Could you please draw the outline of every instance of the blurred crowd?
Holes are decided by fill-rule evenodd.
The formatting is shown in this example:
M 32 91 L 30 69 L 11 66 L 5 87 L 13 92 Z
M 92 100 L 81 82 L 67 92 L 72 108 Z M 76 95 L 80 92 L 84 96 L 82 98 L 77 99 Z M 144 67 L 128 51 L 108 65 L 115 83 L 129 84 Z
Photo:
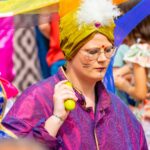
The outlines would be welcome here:
M 145 131 L 146 137 L 147 135 L 148 142 L 150 145 L 150 16 L 148 16 L 139 24 L 136 27 L 126 38 L 123 43 L 118 49 L 115 56 L 114 61 L 114 67 L 113 72 L 114 76 L 114 80 L 116 88 L 115 93 L 126 103 L 136 116 L 141 122 Z M 122 4 L 118 7 L 121 9 L 122 13 L 126 13 L 127 12 L 139 2 L 141 1 L 139 0 L 131 0 L 130 2 Z

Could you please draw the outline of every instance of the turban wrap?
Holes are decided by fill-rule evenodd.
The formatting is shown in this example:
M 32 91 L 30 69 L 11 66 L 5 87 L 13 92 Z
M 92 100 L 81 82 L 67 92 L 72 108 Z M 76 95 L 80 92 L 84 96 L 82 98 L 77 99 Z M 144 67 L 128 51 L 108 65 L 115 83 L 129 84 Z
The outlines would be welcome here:
M 61 48 L 67 60 L 71 59 L 77 52 L 87 41 L 91 39 L 92 35 L 95 33 L 99 33 L 104 35 L 105 36 L 112 42 L 114 41 L 114 31 L 115 25 L 113 21 L 108 25 L 107 26 L 103 26 L 100 24 L 97 25 L 96 23 L 90 24 L 84 24 L 81 26 L 80 27 L 77 21 L 76 11 L 72 11 L 64 16 L 60 19 L 60 42 Z

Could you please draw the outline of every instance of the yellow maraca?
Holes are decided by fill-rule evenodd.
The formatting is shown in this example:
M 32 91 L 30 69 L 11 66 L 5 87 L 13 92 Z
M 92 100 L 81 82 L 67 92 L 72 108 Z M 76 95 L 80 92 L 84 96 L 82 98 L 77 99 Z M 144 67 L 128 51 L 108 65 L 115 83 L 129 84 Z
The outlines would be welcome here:
M 65 109 L 70 111 L 74 109 L 75 109 L 76 103 L 73 99 L 67 99 L 67 101 L 66 99 L 64 103 Z M 72 85 L 68 80 L 65 84 L 69 86 L 70 87 L 72 87 Z

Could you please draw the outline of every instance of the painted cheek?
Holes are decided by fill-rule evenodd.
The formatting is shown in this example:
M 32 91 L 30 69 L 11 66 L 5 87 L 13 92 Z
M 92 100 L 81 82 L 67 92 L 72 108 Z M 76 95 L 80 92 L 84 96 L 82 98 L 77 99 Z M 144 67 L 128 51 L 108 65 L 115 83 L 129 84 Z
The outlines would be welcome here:
M 91 60 L 90 62 L 88 56 L 84 56 L 86 57 L 81 57 L 80 60 L 79 60 L 83 68 L 87 68 L 91 67 Z
M 91 61 L 89 56 L 84 56 L 83 61 L 86 63 L 90 63 L 90 61 Z

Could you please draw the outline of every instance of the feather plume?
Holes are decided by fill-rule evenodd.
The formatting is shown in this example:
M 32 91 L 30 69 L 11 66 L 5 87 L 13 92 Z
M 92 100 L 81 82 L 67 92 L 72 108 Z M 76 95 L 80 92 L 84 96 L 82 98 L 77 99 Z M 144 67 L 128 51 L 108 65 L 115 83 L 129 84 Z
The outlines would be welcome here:
M 111 0 L 82 0 L 79 8 L 77 14 L 77 18 L 79 25 L 79 27 L 83 25 L 84 24 L 88 24 L 99 23 L 103 26 L 106 26 L 110 24 L 110 22 L 112 22 L 115 17 L 119 16 L 120 13 L 118 7 L 114 5 L 113 4 Z

